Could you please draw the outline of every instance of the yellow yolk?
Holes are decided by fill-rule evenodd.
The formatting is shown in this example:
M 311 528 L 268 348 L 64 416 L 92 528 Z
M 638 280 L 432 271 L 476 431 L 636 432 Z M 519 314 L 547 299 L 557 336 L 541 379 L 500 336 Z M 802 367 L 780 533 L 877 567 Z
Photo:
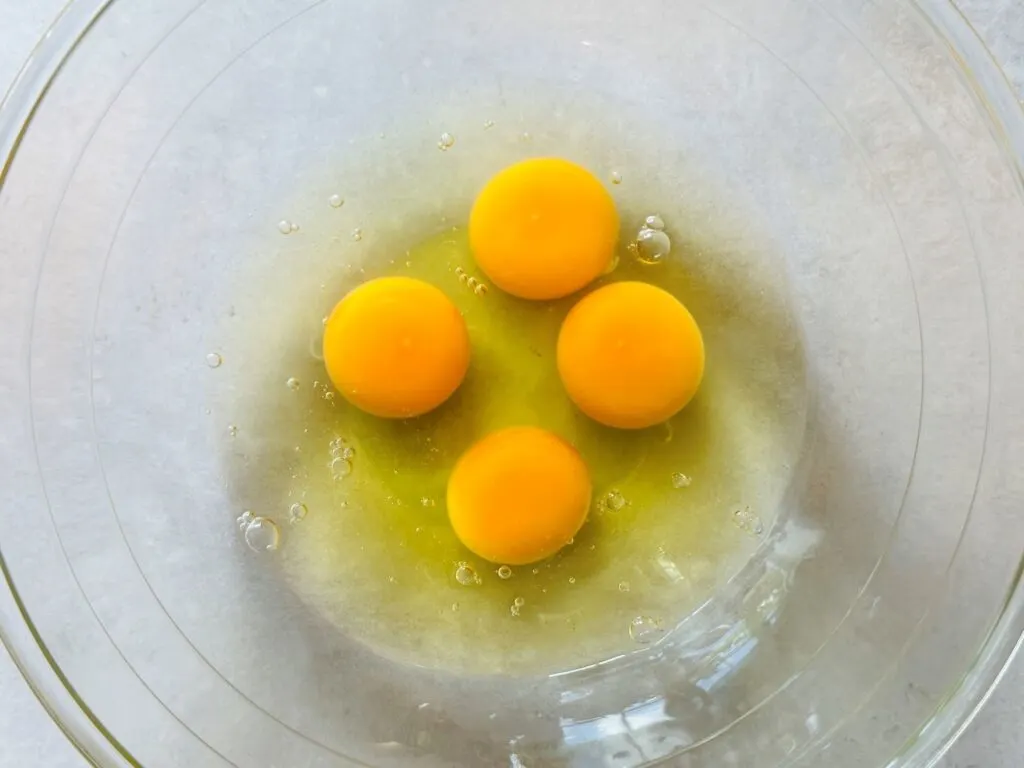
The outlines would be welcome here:
M 557 344 L 557 366 L 564 385 L 571 399 L 588 416 L 608 426 L 631 429 L 648 427 L 666 420 L 683 408 L 696 393 L 704 373 L 705 355 L 701 333 L 692 315 L 674 296 L 659 288 L 642 282 L 619 282 L 596 290 L 577 303 L 563 322 Z
M 581 289 L 604 272 L 611 261 L 619 230 L 619 222 L 614 202 L 599 180 L 586 169 L 562 159 L 540 158 L 520 162 L 501 171 L 487 183 L 475 201 L 469 220 L 470 245 L 477 264 L 493 283 L 510 294 L 526 299 L 552 299 L 562 297 Z
M 370 281 L 354 289 L 337 304 L 326 323 L 323 347 L 325 365 L 332 383 L 345 398 L 360 409 L 381 417 L 402 418 L 416 416 L 432 410 L 448 399 L 460 385 L 468 368 L 470 354 L 469 341 L 464 321 L 457 308 L 442 291 L 424 281 L 403 277 L 388 277 Z
M 577 451 L 558 436 L 537 427 L 512 427 L 494 432 L 470 447 L 459 459 L 449 479 L 447 497 L 449 519 L 457 536 L 467 548 L 479 556 L 494 563 L 516 565 L 531 563 L 553 555 L 573 538 L 586 519 L 591 499 L 591 483 L 588 469 Z

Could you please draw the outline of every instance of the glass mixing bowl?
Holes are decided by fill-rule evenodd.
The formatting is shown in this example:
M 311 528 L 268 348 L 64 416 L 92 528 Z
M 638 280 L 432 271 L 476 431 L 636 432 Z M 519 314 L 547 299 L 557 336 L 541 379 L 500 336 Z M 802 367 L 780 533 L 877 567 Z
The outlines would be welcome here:
M 1024 493 L 1024 360 L 1018 311 L 1024 292 L 1021 109 L 996 65 L 953 6 L 940 0 L 738 0 L 349 2 L 345 0 L 73 0 L 38 46 L 0 110 L 0 320 L 0 470 L 3 638 L 41 701 L 82 752 L 99 766 L 747 766 L 930 765 L 970 719 L 1007 665 L 1024 626 L 1021 503 Z M 463 219 L 477 187 L 492 169 L 532 153 L 573 156 L 612 182 L 626 222 L 656 205 L 681 243 L 670 256 L 707 276 L 711 302 L 731 302 L 727 321 L 707 330 L 710 367 L 718 350 L 741 349 L 747 377 L 756 382 L 791 318 L 797 404 L 782 414 L 800 440 L 750 518 L 751 550 L 694 608 L 633 647 L 541 671 L 459 669 L 396 659 L 323 614 L 289 575 L 292 529 L 279 518 L 280 548 L 258 554 L 245 545 L 275 544 L 272 527 L 237 529 L 236 517 L 270 490 L 240 484 L 229 460 L 288 463 L 243 420 L 234 449 L 224 447 L 237 404 L 252 400 L 261 373 L 231 338 L 286 351 L 296 344 L 290 319 L 314 305 L 297 273 L 322 282 L 316 252 L 369 267 L 411 230 L 425 236 Z M 456 651 L 469 658 L 485 640 L 469 630 Z M 776 416 L 780 401 L 766 396 L 759 412 Z M 759 469 L 737 453 L 740 476 Z

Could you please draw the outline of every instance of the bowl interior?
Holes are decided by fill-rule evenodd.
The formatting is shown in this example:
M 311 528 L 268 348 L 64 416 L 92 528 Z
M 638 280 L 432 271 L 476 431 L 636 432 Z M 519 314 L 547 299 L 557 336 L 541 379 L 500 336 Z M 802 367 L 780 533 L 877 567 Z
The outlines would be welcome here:
M 1024 231 L 1017 163 L 988 102 L 936 28 L 934 12 L 908 4 L 764 2 L 518 3 L 154 2 L 109 5 L 69 57 L 22 135 L 0 188 L 0 245 L 9 274 L 2 292 L 4 376 L 4 559 L 9 581 L 51 662 L 110 738 L 142 765 L 644 765 L 670 758 L 690 766 L 886 764 L 915 740 L 973 666 L 1016 585 L 1024 532 L 1015 526 L 1022 411 L 1013 390 L 1021 364 L 1015 318 L 1022 269 L 1014 250 Z M 447 549 L 437 567 L 400 552 L 369 523 L 356 534 L 316 475 L 330 433 L 360 430 L 357 415 L 322 401 L 317 354 L 320 319 L 348 285 L 399 268 L 420 269 L 420 243 L 450 236 L 451 265 L 465 252 L 460 232 L 477 189 L 498 168 L 529 156 L 566 156 L 592 169 L 616 196 L 625 240 L 652 211 L 667 221 L 674 249 L 661 269 L 701 322 L 708 348 L 710 394 L 675 429 L 715 440 L 706 465 L 719 484 L 678 504 L 709 510 L 721 541 L 695 526 L 670 554 L 647 553 L 627 592 L 615 557 L 560 561 L 579 598 L 536 597 L 560 623 L 555 636 L 537 615 L 496 619 L 529 578 L 471 598 L 454 576 L 459 554 Z M 256 554 L 235 519 L 247 509 L 275 524 L 277 549 Z M 546 390 L 472 428 L 536 419 Z M 659 631 L 638 643 L 628 630 L 634 617 L 652 617 Z M 617 440 L 565 421 L 579 441 Z M 484 307 L 520 312 L 493 290 Z M 289 508 L 301 500 L 309 515 L 289 525 Z M 625 263 L 620 276 L 651 274 Z

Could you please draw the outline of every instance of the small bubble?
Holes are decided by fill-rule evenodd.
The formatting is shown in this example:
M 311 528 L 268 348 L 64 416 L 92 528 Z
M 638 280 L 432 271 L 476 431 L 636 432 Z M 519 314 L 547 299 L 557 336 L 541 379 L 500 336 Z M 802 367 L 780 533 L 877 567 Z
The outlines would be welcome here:
M 537 575 L 540 573 L 540 569 L 536 567 L 532 569 L 532 573 L 535 575 Z
M 332 458 L 337 458 L 352 459 L 355 455 L 355 450 L 343 437 L 336 437 L 329 442 L 329 451 Z
M 353 241 L 360 241 L 363 236 L 362 230 L 359 228 L 354 228 L 351 235 Z
M 215 352 L 211 352 L 206 355 L 205 360 L 208 367 L 213 368 L 217 368 L 223 363 L 223 359 L 220 354 Z
M 664 231 L 644 227 L 638 232 L 634 251 L 637 259 L 642 263 L 650 265 L 659 263 L 671 252 L 671 242 L 669 237 Z
M 469 277 L 466 282 L 466 286 L 470 289 L 475 291 L 478 284 L 477 278 Z
M 455 274 L 460 276 L 464 274 L 465 274 L 465 270 L 461 267 L 456 267 L 454 271 L 455 271 Z
M 451 609 L 454 613 L 458 611 L 460 606 L 458 602 L 455 602 L 451 604 Z
M 323 332 L 318 330 L 312 334 L 309 340 L 309 345 L 308 350 L 311 357 L 318 361 L 323 361 Z
M 655 230 L 665 230 L 665 224 L 662 218 L 658 214 L 653 214 L 646 217 L 645 222 L 645 227 Z
M 331 207 L 335 208 L 339 208 L 344 205 L 345 201 L 341 196 L 337 194 L 333 194 L 328 198 L 328 202 Z
M 244 538 L 247 545 L 256 552 L 273 551 L 278 548 L 280 541 L 280 531 L 272 519 L 257 516 L 250 521 L 244 530 Z
M 576 582 L 576 578 L 571 576 L 568 579 L 568 583 L 571 584 L 575 584 Z
M 454 145 L 455 139 L 453 135 L 447 132 L 443 132 L 440 137 L 437 145 L 440 150 L 446 151 Z
M 297 378 L 293 377 L 290 377 L 285 381 L 287 388 L 293 391 L 296 391 L 300 388 L 301 384 Z
M 763 523 L 758 515 L 748 506 L 744 506 L 734 510 L 733 514 L 734 522 L 740 529 L 748 533 L 759 536 L 763 533 L 764 529 Z
M 620 173 L 616 171 L 612 171 L 610 175 L 610 179 L 612 184 L 619 185 L 622 181 L 622 177 Z
M 437 506 L 435 500 L 429 497 L 422 497 L 420 500 L 421 506 L 429 508 Z
M 479 296 L 485 295 L 489 290 L 487 286 L 483 283 L 478 283 L 474 289 L 474 293 Z
M 513 602 L 514 602 L 514 605 L 521 607 L 525 604 L 525 599 L 521 597 L 516 597 Z
M 238 433 L 238 427 L 232 424 L 227 427 L 227 431 L 230 437 L 235 437 Z
M 459 562 L 455 572 L 455 579 L 460 585 L 469 586 L 478 585 L 483 582 L 472 566 L 465 562 Z
M 352 464 L 348 459 L 341 457 L 337 457 L 330 462 L 329 467 L 333 480 L 340 480 L 349 476 L 353 469 Z
M 297 230 L 297 226 L 290 221 L 285 219 L 280 220 L 277 226 L 279 231 L 283 234 L 291 234 L 292 232 Z
M 483 124 L 484 129 L 488 129 L 493 128 L 495 124 L 493 120 L 486 120 Z
M 618 590 L 621 592 L 626 593 L 630 591 L 630 585 L 628 581 L 623 581 L 618 583 Z
M 521 139 L 524 141 L 530 141 L 532 138 L 530 132 L 524 131 L 521 135 Z
M 509 579 L 512 575 L 512 569 L 506 565 L 501 565 L 497 570 L 497 574 L 501 579 L 505 580 Z
M 290 231 L 293 233 L 299 231 L 299 225 L 293 222 L 290 225 Z
M 519 616 L 522 608 L 525 604 L 525 599 L 521 597 L 516 597 L 510 607 L 510 611 L 513 616 Z
M 678 489 L 689 487 L 692 482 L 692 478 L 685 474 L 680 472 L 674 472 L 671 476 L 671 480 L 673 488 Z
M 458 273 L 458 280 L 462 283 L 468 285 L 469 277 L 466 273 Z
M 289 509 L 289 522 L 293 524 L 300 522 L 305 518 L 308 512 L 307 506 L 304 503 L 299 502 L 293 503 Z
M 634 642 L 641 644 L 649 644 L 657 640 L 664 633 L 658 620 L 648 616 L 638 616 L 631 620 L 629 627 L 629 635 Z
M 241 515 L 236 518 L 236 523 L 241 530 L 244 530 L 253 520 L 255 516 L 250 510 L 245 510 Z
M 618 511 L 625 507 L 627 503 L 626 499 L 620 491 L 616 490 L 610 490 L 601 501 L 604 508 L 610 511 Z

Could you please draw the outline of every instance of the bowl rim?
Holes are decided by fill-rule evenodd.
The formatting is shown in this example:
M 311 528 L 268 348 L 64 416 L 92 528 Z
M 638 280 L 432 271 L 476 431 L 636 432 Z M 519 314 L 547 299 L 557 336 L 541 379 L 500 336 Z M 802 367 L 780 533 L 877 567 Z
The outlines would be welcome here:
M 0 542 L 0 639 L 25 681 L 53 722 L 89 764 L 108 768 L 129 766 L 142 767 L 89 707 L 54 659 L 17 590 Z M 1024 555 L 1008 588 L 998 619 L 992 625 L 960 682 L 952 688 L 901 751 L 892 757 L 886 768 L 905 766 L 935 766 L 974 721 L 1024 646 Z M 1018 188 L 1024 196 L 1024 100 L 1018 99 L 1013 86 L 980 34 L 952 0 L 900 0 L 948 46 L 972 95 L 987 109 L 990 126 L 1014 170 Z M 4 186 L 5 178 L 42 100 L 76 48 L 116 0 L 68 0 L 33 48 L 0 102 L 0 190 Z

